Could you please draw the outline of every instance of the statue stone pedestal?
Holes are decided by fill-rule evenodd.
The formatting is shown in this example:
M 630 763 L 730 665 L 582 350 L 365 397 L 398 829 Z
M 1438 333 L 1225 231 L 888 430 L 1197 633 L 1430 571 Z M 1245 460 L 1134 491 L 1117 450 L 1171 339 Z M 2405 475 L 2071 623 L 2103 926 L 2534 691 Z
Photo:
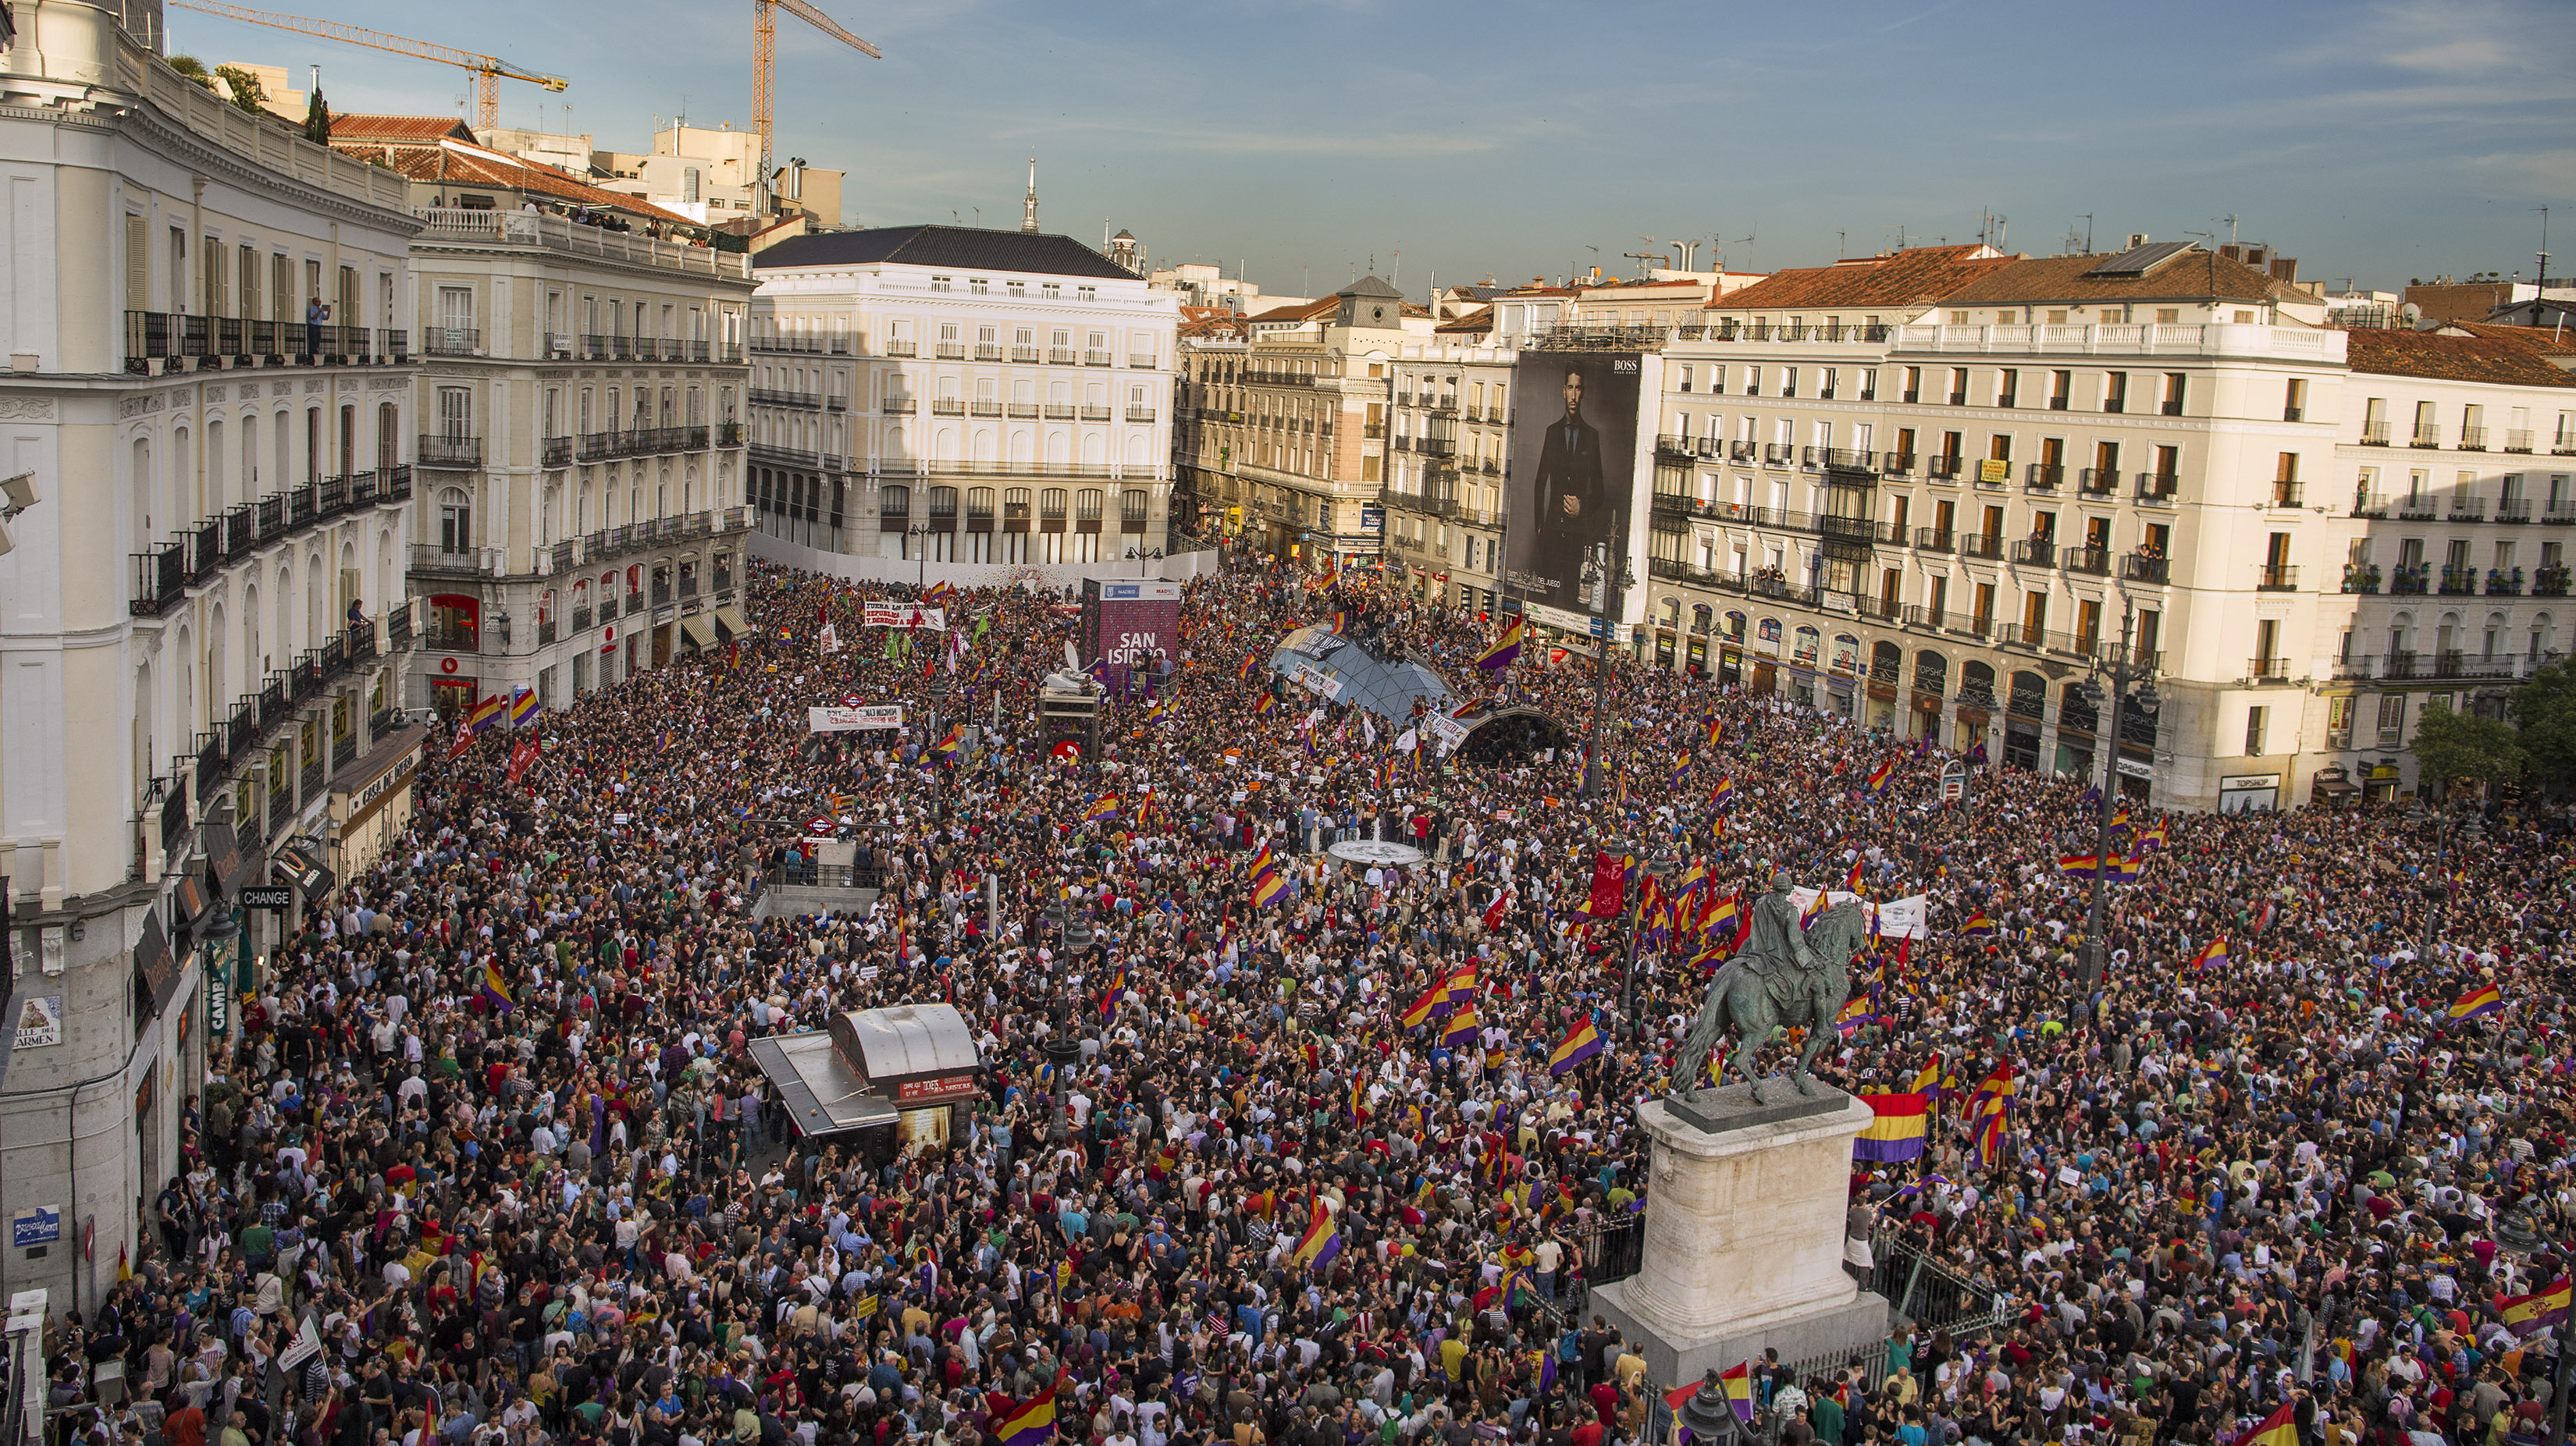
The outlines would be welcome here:
M 1820 1084 L 1816 1097 L 1799 1096 L 1785 1080 L 1773 1082 L 1771 1105 L 1753 1106 L 1746 1084 L 1696 1092 L 1678 1105 L 1657 1098 L 1639 1107 L 1638 1120 L 1655 1140 L 1640 1270 L 1634 1277 L 1592 1290 L 1589 1308 L 1640 1345 L 1653 1379 L 1670 1385 L 1761 1358 L 1768 1348 L 1789 1363 L 1882 1340 L 1890 1325 L 1884 1297 L 1860 1289 L 1843 1265 L 1852 1141 L 1875 1117 L 1867 1104 Z

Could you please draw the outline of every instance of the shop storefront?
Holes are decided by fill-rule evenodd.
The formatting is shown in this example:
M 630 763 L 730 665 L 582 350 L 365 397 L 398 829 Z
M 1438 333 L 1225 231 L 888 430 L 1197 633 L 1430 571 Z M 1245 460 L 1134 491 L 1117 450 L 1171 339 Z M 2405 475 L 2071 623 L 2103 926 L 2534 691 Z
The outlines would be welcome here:
M 2223 814 L 2276 811 L 2280 806 L 2282 774 L 2223 776 L 2219 781 L 2219 812 Z

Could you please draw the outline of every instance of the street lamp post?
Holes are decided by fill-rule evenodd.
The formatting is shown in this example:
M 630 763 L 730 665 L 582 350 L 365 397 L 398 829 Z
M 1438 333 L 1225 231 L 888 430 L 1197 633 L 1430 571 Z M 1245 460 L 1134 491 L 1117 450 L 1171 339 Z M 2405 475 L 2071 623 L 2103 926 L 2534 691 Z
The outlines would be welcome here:
M 926 587 L 926 561 L 931 539 L 935 532 L 926 524 L 914 524 L 906 530 L 907 546 L 911 539 L 919 539 L 919 554 L 917 558 L 917 588 Z
M 2505 1209 L 2499 1216 L 2492 1234 L 2496 1243 L 2519 1259 L 2530 1263 L 2549 1253 L 2553 1244 L 2529 1198 Z M 2552 1373 L 2549 1446 L 2567 1446 L 2569 1438 L 2570 1366 L 2576 1355 L 2567 1337 L 2568 1326 L 2562 1324 L 2556 1328 L 2557 1346 Z M 2562 1274 L 2566 1268 L 2564 1260 L 2540 1273 L 2543 1280 L 2549 1279 L 2551 1268 Z
M 1643 1033 L 1635 1017 L 1634 985 L 1645 890 L 1641 887 L 1637 900 L 1631 905 L 1622 989 L 1621 1011 L 1622 1027 L 1631 1041 Z M 1677 861 L 1668 850 L 1658 849 L 1644 864 L 1650 878 L 1659 881 L 1669 876 L 1677 867 Z
M 1597 798 L 1600 790 L 1600 759 L 1603 713 L 1610 673 L 1610 645 L 1623 591 L 1637 582 L 1625 555 L 1612 559 L 1607 544 L 1594 544 L 1589 550 L 1581 580 L 1594 591 L 1595 601 L 1597 660 L 1594 701 L 1590 721 L 1582 794 L 1587 801 Z M 1615 513 L 1612 533 L 1618 535 Z
M 2154 672 L 2137 657 L 2130 645 L 2134 620 L 2134 603 L 2124 598 L 2120 645 L 2109 663 L 2094 662 L 2083 691 L 2100 709 L 2102 676 L 2110 678 L 2109 729 L 2102 737 L 2105 762 L 2097 805 L 2097 837 L 2085 939 L 2084 1006 L 2089 1012 L 2093 993 L 2100 988 L 2108 961 L 2104 935 L 2105 877 L 2110 861 L 2115 800 L 2119 784 L 2119 753 L 2125 707 L 2132 684 L 2142 684 L 2135 700 L 2143 713 L 2153 714 L 2160 706 L 2149 680 Z
M 2461 821 L 2446 807 L 2429 811 L 2421 800 L 2409 810 L 2408 821 L 2420 826 L 2429 822 L 2434 826 L 2437 843 L 2436 879 L 2419 885 L 2426 905 L 2420 956 L 2428 959 L 2435 949 L 2438 917 L 2449 902 L 2453 892 L 2448 856 L 2456 836 L 2473 841 L 2483 838 L 2485 830 L 2481 819 L 2475 813 Z
M 1131 546 L 1126 555 L 1139 561 L 1140 567 L 1140 579 L 1150 575 L 1147 563 L 1161 560 L 1165 555 L 1161 549 L 1142 550 Z

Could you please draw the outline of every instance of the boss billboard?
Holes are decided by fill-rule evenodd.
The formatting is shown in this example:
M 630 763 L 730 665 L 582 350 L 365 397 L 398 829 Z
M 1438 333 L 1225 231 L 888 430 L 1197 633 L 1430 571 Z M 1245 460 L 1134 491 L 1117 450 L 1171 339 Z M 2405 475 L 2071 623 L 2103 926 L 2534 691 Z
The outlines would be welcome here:
M 1105 664 L 1107 684 L 1117 691 L 1128 691 L 1132 677 L 1153 679 L 1168 673 L 1177 661 L 1181 583 L 1158 579 L 1111 580 L 1084 580 L 1078 642 L 1086 664 Z
M 1522 353 L 1514 369 L 1515 403 L 1506 498 L 1507 533 L 1503 559 L 1507 594 L 1537 608 L 1589 616 L 1598 605 L 1581 578 L 1594 546 L 1605 544 L 1612 559 L 1629 555 L 1636 489 L 1639 403 L 1646 361 L 1640 354 L 1607 352 Z

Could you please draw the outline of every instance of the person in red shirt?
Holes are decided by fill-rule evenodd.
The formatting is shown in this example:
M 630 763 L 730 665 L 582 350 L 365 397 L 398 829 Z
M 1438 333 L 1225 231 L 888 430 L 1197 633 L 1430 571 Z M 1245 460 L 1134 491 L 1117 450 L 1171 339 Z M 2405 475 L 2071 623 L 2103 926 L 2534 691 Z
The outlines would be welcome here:
M 203 1411 L 195 1404 L 184 1404 L 176 1411 L 169 1413 L 164 1422 L 164 1436 L 169 1446 L 206 1446 L 205 1417 Z
M 1621 1403 L 1621 1394 L 1616 1384 L 1607 1378 L 1594 1382 L 1588 1394 L 1596 1413 L 1598 1427 L 1605 1428 L 1615 1424 Z

